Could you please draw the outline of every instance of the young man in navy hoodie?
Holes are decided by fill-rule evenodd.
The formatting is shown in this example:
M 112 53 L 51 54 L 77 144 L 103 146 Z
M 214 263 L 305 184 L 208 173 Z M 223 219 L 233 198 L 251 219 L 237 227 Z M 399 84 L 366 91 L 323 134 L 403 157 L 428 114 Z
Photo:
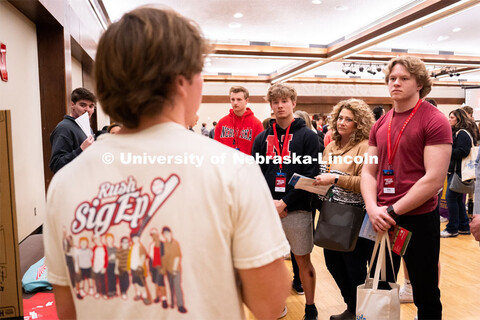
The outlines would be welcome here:
M 255 139 L 252 151 L 252 155 L 257 158 L 270 158 L 271 160 L 260 165 L 274 200 L 274 204 L 281 219 L 283 228 L 298 265 L 301 279 L 305 293 L 306 302 L 305 313 L 305 319 L 317 319 L 318 314 L 314 302 L 314 297 L 316 277 L 314 268 L 310 259 L 310 254 L 313 249 L 313 224 L 310 204 L 311 196 L 309 192 L 293 188 L 288 182 L 294 173 L 313 178 L 319 173 L 318 163 L 314 159 L 318 158 L 319 148 L 317 135 L 307 127 L 302 119 L 294 118 L 293 111 L 296 105 L 297 94 L 295 88 L 282 84 L 275 84 L 268 89 L 267 98 L 276 118 L 271 123 L 271 127 L 259 134 Z M 302 160 L 300 164 L 292 159 L 296 156 L 300 156 Z M 313 161 L 304 160 L 307 158 L 311 158 Z
M 93 135 L 87 136 L 74 120 L 87 112 L 90 119 L 95 111 L 97 99 L 94 94 L 85 88 L 76 88 L 71 95 L 71 111 L 69 115 L 65 115 L 63 120 L 57 126 L 51 134 L 50 139 L 52 148 L 49 166 L 53 173 L 55 173 L 78 156 L 84 150 L 90 146 L 94 141 Z
M 263 124 L 254 115 L 251 109 L 247 107 L 249 97 L 249 93 L 246 88 L 239 86 L 235 86 L 230 89 L 230 100 L 232 108 L 226 116 L 220 119 L 215 129 L 214 139 L 228 146 L 236 149 L 249 155 L 251 154 L 253 142 L 258 134 L 263 131 Z

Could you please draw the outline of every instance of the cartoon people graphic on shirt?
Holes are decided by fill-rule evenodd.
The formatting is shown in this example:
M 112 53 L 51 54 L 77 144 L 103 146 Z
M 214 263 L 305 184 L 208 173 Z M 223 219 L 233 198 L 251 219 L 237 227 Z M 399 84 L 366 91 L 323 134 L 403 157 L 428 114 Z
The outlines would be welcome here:
M 138 231 L 133 231 L 131 237 L 132 241 L 132 245 L 130 249 L 129 258 L 129 268 L 131 272 L 132 278 L 132 282 L 134 286 L 135 290 L 135 294 L 134 301 L 143 300 L 144 304 L 147 305 L 151 304 L 150 293 L 145 281 L 146 275 L 146 260 L 147 252 L 145 248 L 141 242 L 139 236 Z
M 108 258 L 108 262 L 106 271 L 107 279 L 108 290 L 107 295 L 109 298 L 113 297 L 117 295 L 116 285 L 117 281 L 115 273 L 116 257 L 117 248 L 114 245 L 114 238 L 113 234 L 109 233 L 105 235 L 105 239 Z
M 93 249 L 92 264 L 92 269 L 95 281 L 96 291 L 95 298 L 99 298 L 101 296 L 107 300 L 105 281 L 105 275 L 108 263 L 107 249 L 105 245 L 101 242 L 101 237 L 95 235 L 93 238 L 94 245 Z
M 177 308 L 180 313 L 187 312 L 184 306 L 183 295 L 181 287 L 181 256 L 179 244 L 173 237 L 169 227 L 163 228 L 160 234 L 160 227 L 147 228 L 162 206 L 181 183 L 177 174 L 172 174 L 166 179 L 155 177 L 150 184 L 151 194 L 142 190 L 143 186 L 138 186 L 133 176 L 118 182 L 104 182 L 99 187 L 98 194 L 92 199 L 86 200 L 78 205 L 69 230 L 74 236 L 67 236 L 67 226 L 64 230 L 63 243 L 66 262 L 66 267 L 71 275 L 71 284 L 76 287 L 77 299 L 83 299 L 87 294 L 100 298 L 108 299 L 120 296 L 123 300 L 127 300 L 129 287 L 133 287 L 131 295 L 135 301 L 142 300 L 145 305 L 160 303 L 165 310 L 169 307 L 169 299 L 171 299 L 171 308 Z M 151 241 L 147 250 L 141 241 L 144 230 L 149 230 Z M 121 232 L 127 224 L 130 230 L 130 237 Z M 120 238 L 120 245 L 115 247 L 115 237 Z M 77 248 L 73 247 L 74 238 L 79 244 Z M 150 272 L 152 283 L 146 281 Z M 155 296 L 150 292 L 155 289 Z M 169 291 L 166 284 L 169 280 Z M 93 243 L 89 244 L 90 236 Z M 149 237 L 144 235 L 144 241 Z
M 63 229 L 63 243 L 62 243 L 69 275 L 72 287 L 75 288 L 77 298 L 82 299 L 84 298 L 80 294 L 79 287 L 79 283 L 77 280 L 77 273 L 75 269 L 76 249 L 74 245 L 74 241 L 72 235 L 67 236 L 67 232 L 65 226 Z
M 162 260 L 166 269 L 167 273 L 168 280 L 170 288 L 171 299 L 171 303 L 170 307 L 173 308 L 175 307 L 175 301 L 177 306 L 180 313 L 186 313 L 187 311 L 184 305 L 183 296 L 183 292 L 181 286 L 181 252 L 179 242 L 173 238 L 171 229 L 168 227 L 164 227 L 162 230 L 162 234 L 165 240 L 164 246 L 165 248 L 165 254 Z
M 120 292 L 122 300 L 127 300 L 127 291 L 130 285 L 129 272 L 128 261 L 130 249 L 130 242 L 128 236 L 121 237 L 120 246 L 116 252 L 116 259 L 115 272 L 118 276 L 119 280 Z
M 162 262 L 165 250 L 164 249 L 164 243 L 160 240 L 160 236 L 157 228 L 153 228 L 150 230 L 150 234 L 152 241 L 149 247 L 149 267 L 153 284 L 154 282 L 155 288 L 156 298 L 154 299 L 154 303 L 158 303 L 162 300 L 162 307 L 166 309 L 168 306 L 166 294 L 165 281 L 165 275 L 166 271 Z
M 87 237 L 81 237 L 79 240 L 79 247 L 77 251 L 77 259 L 76 257 L 77 268 L 75 269 L 79 270 L 80 274 L 79 289 L 80 287 L 79 293 L 82 297 L 86 297 L 87 291 L 90 296 L 95 294 L 93 281 L 92 276 L 92 262 L 93 252 L 91 248 L 89 248 L 89 241 Z

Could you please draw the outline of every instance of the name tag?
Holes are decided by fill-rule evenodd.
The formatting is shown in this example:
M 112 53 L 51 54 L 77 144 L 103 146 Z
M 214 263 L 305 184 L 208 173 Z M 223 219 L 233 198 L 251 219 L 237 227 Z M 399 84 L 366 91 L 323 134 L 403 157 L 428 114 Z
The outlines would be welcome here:
M 285 192 L 286 190 L 286 174 L 284 173 L 277 173 L 275 183 L 275 192 Z
M 394 194 L 395 192 L 395 177 L 392 175 L 388 175 L 390 176 L 384 176 L 383 179 L 383 189 L 384 193 L 389 194 Z

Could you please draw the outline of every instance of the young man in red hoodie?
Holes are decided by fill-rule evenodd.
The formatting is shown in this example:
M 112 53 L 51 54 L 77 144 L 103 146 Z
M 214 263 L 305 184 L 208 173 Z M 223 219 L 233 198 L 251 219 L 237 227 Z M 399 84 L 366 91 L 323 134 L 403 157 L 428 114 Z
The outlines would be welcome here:
M 250 108 L 247 108 L 249 93 L 246 88 L 239 86 L 235 86 L 230 89 L 230 100 L 232 108 L 226 116 L 220 119 L 216 127 L 214 139 L 228 146 L 236 149 L 249 155 L 251 155 L 253 142 L 256 136 L 263 131 L 263 124 L 254 115 Z

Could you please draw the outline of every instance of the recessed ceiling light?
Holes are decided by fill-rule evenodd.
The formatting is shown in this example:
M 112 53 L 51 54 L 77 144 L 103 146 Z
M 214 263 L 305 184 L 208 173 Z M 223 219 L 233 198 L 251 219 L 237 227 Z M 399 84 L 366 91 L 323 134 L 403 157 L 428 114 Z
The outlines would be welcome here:
M 455 27 L 457 28 L 452 29 L 452 32 L 458 32 L 462 30 L 463 29 L 459 27 Z
M 319 0 L 312 0 L 312 3 L 315 4 L 320 4 L 323 2 Z
M 230 29 L 231 28 L 237 28 L 241 27 L 241 24 L 237 22 L 233 22 L 228 25 Z
M 443 35 L 441 36 L 440 36 L 436 39 L 439 41 L 443 41 L 448 39 L 449 37 L 450 36 Z
M 342 11 L 348 10 L 348 7 L 343 5 L 338 5 L 340 6 L 336 6 L 335 9 L 335 10 Z
M 242 18 L 243 16 L 244 15 L 240 12 L 238 12 L 233 15 L 235 19 L 236 18 Z

